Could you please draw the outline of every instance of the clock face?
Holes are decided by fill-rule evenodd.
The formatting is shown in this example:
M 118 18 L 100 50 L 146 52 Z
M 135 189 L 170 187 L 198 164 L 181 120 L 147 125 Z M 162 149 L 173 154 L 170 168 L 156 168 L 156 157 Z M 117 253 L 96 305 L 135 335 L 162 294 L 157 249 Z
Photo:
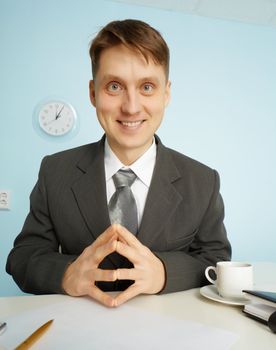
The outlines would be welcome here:
M 41 129 L 49 135 L 54 136 L 62 136 L 70 132 L 74 128 L 76 121 L 76 114 L 72 106 L 64 102 L 60 101 L 49 101 L 51 102 L 44 103 L 41 107 L 38 113 L 38 122 Z

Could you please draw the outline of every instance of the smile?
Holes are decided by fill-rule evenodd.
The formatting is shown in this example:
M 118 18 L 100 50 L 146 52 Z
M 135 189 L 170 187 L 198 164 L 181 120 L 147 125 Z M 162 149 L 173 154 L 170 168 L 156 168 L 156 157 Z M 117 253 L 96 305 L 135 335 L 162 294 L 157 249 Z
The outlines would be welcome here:
M 127 121 L 120 121 L 120 122 L 122 125 L 127 127 L 134 128 L 142 124 L 143 122 L 143 120 L 139 120 L 141 121 L 131 121 L 133 122 Z

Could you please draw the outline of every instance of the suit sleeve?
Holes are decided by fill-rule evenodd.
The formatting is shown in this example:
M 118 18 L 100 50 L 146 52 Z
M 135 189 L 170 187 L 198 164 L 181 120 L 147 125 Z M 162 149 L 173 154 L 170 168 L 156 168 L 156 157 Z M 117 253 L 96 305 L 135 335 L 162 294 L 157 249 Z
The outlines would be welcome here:
M 231 247 L 227 237 L 225 228 L 223 223 L 224 215 L 224 206 L 222 198 L 219 191 L 219 174 L 214 170 L 214 184 L 208 207 L 196 231 L 193 239 L 188 248 L 183 251 L 179 250 L 160 252 L 153 252 L 160 258 L 164 265 L 166 274 L 166 283 L 161 293 L 166 293 L 173 292 L 195 288 L 208 284 L 204 273 L 207 266 L 214 265 L 219 261 L 231 260 Z
M 22 231 L 15 240 L 13 248 L 8 257 L 6 267 L 6 271 L 13 276 L 13 278 L 18 285 L 24 292 L 37 294 L 56 293 L 63 293 L 61 283 L 64 272 L 69 263 L 76 259 L 77 256 L 61 254 L 59 251 L 59 243 L 57 239 L 49 210 L 47 198 L 47 192 L 45 184 L 44 174 L 47 167 L 47 157 L 45 157 L 42 162 L 38 180 L 30 196 L 30 211 L 25 221 Z

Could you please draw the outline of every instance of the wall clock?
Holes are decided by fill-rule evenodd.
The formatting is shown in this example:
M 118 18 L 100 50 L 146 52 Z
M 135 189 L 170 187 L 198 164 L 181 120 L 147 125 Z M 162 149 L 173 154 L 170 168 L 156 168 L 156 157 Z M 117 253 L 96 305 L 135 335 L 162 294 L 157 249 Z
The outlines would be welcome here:
M 75 110 L 72 105 L 60 99 L 49 99 L 42 102 L 36 107 L 33 120 L 35 129 L 41 136 L 49 138 L 58 140 L 62 140 L 67 139 L 73 137 L 77 133 L 78 129 L 78 119 L 77 114 Z

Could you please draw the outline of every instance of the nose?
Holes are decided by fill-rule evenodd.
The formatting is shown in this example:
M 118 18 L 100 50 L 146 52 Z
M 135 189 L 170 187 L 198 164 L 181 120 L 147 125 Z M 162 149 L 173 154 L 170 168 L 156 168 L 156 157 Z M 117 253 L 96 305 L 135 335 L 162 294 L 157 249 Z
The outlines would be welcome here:
M 134 89 L 133 90 L 129 90 L 125 92 L 122 103 L 122 112 L 125 114 L 130 115 L 134 115 L 139 113 L 141 109 L 140 97 L 138 92 Z

